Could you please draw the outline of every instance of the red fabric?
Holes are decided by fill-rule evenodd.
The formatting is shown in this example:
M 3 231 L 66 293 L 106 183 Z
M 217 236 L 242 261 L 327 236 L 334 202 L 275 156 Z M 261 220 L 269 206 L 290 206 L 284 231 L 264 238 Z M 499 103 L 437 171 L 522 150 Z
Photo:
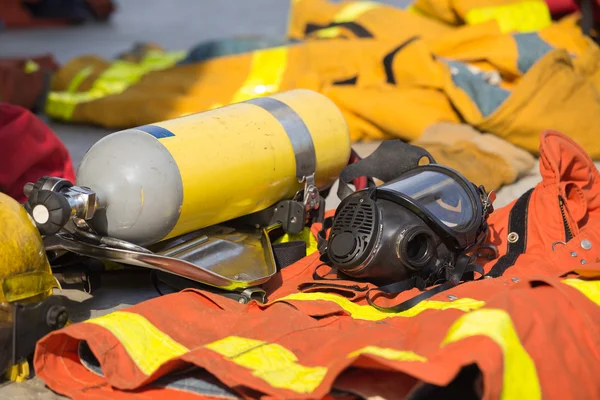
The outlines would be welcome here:
M 575 0 L 545 0 L 548 6 L 552 16 L 562 16 L 578 11 L 578 7 Z
M 371 394 L 396 393 L 398 398 L 405 398 L 422 383 L 444 386 L 450 383 L 464 366 L 476 364 L 482 373 L 484 400 L 501 398 L 508 384 L 520 384 L 504 374 L 511 357 L 506 357 L 498 340 L 479 333 L 445 345 L 443 341 L 451 327 L 480 310 L 502 310 L 507 313 L 521 345 L 534 363 L 542 399 L 597 399 L 600 392 L 600 307 L 579 291 L 562 282 L 564 275 L 600 278 L 600 176 L 586 153 L 569 138 L 556 132 L 544 132 L 540 145 L 542 181 L 534 189 L 529 206 L 526 252 L 502 277 L 469 282 L 433 296 L 431 300 L 448 303 L 454 298 L 484 301 L 483 307 L 467 314 L 459 309 L 429 309 L 414 315 L 399 315 L 378 321 L 351 317 L 338 303 L 322 300 L 274 300 L 292 293 L 315 291 L 304 284 L 311 283 L 314 270 L 322 264 L 316 253 L 286 268 L 266 285 L 271 303 L 263 305 L 254 302 L 244 305 L 220 296 L 196 290 L 190 290 L 147 301 L 125 310 L 143 316 L 158 329 L 190 350 L 186 354 L 166 361 L 149 377 L 139 369 L 117 337 L 100 325 L 85 323 L 75 324 L 50 334 L 38 342 L 34 361 L 36 374 L 53 390 L 76 399 L 95 399 L 107 394 L 107 390 L 120 390 L 121 397 L 138 398 L 130 390 L 137 390 L 186 364 L 193 364 L 205 369 L 229 387 L 242 391 L 251 399 L 265 394 L 267 398 L 321 399 L 342 379 L 346 389 L 356 388 Z M 242 337 L 279 345 L 292 352 L 296 363 L 306 367 L 324 367 L 326 371 L 318 387 L 309 394 L 273 386 L 258 373 L 206 347 L 210 343 L 231 336 Z M 506 253 L 508 214 L 514 203 L 495 212 L 490 220 L 493 241 Z M 359 305 L 365 305 L 365 283 L 336 281 L 337 285 L 355 285 L 345 289 L 321 287 L 319 291 L 342 296 Z M 79 361 L 75 348 L 80 340 L 86 340 L 102 367 L 105 378 L 89 372 Z M 350 355 L 368 346 L 411 352 L 425 358 L 421 361 L 396 359 L 375 354 Z M 553 247 L 553 243 L 565 241 L 558 199 L 559 194 L 564 196 L 568 218 L 575 236 L 567 243 Z M 593 246 L 587 250 L 580 245 L 583 239 L 589 240 Z M 145 393 L 144 398 L 159 398 L 161 393 Z M 397 301 L 414 296 L 414 292 L 401 294 Z M 511 328 L 505 325 L 499 336 L 504 337 Z M 482 322 L 470 322 L 469 330 Z M 351 378 L 343 379 L 348 372 L 353 370 Z M 493 261 L 484 267 L 489 271 Z
M 26 197 L 23 192 L 24 185 L 29 182 L 35 182 L 44 175 L 64 178 L 74 182 L 75 174 L 70 156 L 65 146 L 46 124 L 29 111 L 21 107 L 0 102 L 0 165 L 0 190 L 22 203 L 26 202 Z
M 580 11 L 581 0 L 545 0 L 549 8 L 551 15 L 556 19 L 572 13 Z M 600 1 L 597 1 L 593 11 L 594 15 L 594 21 L 600 21 L 600 7 L 598 7 Z
M 58 70 L 59 66 L 52 55 L 46 54 L 28 58 L 8 58 L 0 59 L 0 101 L 20 106 L 29 109 L 33 109 L 40 98 L 45 95 L 44 91 L 49 83 L 49 79 L 51 74 Z M 26 72 L 25 67 L 28 60 L 35 62 L 40 68 L 33 72 Z

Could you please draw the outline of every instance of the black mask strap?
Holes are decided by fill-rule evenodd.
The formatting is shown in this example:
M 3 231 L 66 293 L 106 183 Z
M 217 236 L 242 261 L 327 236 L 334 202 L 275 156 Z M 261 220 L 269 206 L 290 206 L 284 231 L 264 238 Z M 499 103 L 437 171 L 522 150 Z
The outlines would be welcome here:
M 299 285 L 298 288 L 301 291 L 305 291 L 311 289 L 319 289 L 327 291 L 329 289 L 343 289 L 352 291 L 357 292 L 365 292 L 369 290 L 369 288 L 367 285 L 363 286 L 357 285 L 359 284 L 353 285 L 347 285 L 330 283 L 306 282 Z M 328 280 L 333 280 L 332 278 Z
M 376 178 L 386 182 L 395 179 L 407 171 L 418 166 L 420 161 L 423 157 L 427 157 L 430 163 L 435 163 L 434 158 L 423 148 L 406 143 L 398 139 L 383 141 L 379 147 L 369 156 L 345 167 L 340 174 L 340 180 L 337 195 L 342 200 L 354 192 L 348 185 L 354 180 L 362 176 L 367 177 L 369 186 L 375 186 L 374 182 L 371 178 Z
M 326 257 L 326 250 L 328 242 L 327 241 L 327 230 L 333 226 L 333 222 L 334 218 L 332 217 L 328 217 L 323 220 L 322 227 L 317 236 L 317 248 L 322 257 Z M 326 260 L 322 259 L 323 262 L 327 262 Z
M 328 264 L 324 263 L 316 267 L 313 273 L 312 277 L 314 281 L 325 281 L 323 282 L 306 282 L 299 285 L 298 288 L 301 292 L 308 289 L 321 289 L 325 290 L 330 289 L 345 289 L 353 291 L 364 292 L 370 289 L 367 285 L 361 286 L 357 283 L 348 285 L 349 284 L 329 283 L 332 281 L 353 281 L 351 277 L 344 279 L 336 276 L 340 273 L 335 269 L 332 269 Z M 322 267 L 328 267 L 329 269 L 328 273 L 322 274 L 320 271 Z M 328 277 L 329 273 L 335 273 L 336 277 Z
M 464 254 L 458 257 L 455 267 L 447 272 L 448 279 L 443 283 L 424 292 L 427 283 L 419 277 L 415 276 L 407 280 L 383 286 L 375 290 L 375 294 L 371 296 L 371 291 L 367 292 L 366 298 L 368 303 L 373 307 L 382 312 L 397 313 L 405 311 L 415 306 L 422 301 L 442 292 L 458 285 L 463 281 L 472 280 L 475 272 L 483 275 L 483 269 L 481 266 L 468 263 L 472 260 Z M 418 288 L 422 293 L 410 299 L 390 307 L 384 307 L 376 304 L 375 300 L 380 297 L 384 297 L 390 299 L 395 297 L 404 291 L 413 289 Z
M 408 310 L 422 301 L 451 288 L 456 286 L 462 282 L 474 280 L 474 274 L 484 275 L 484 271 L 482 267 L 478 265 L 470 263 L 471 258 L 465 255 L 459 256 L 455 267 L 446 270 L 446 277 L 440 280 L 442 283 L 435 287 L 426 291 L 424 290 L 430 285 L 424 279 L 418 276 L 414 276 L 408 279 L 379 287 L 380 288 L 368 290 L 368 286 L 350 285 L 331 283 L 331 281 L 350 281 L 354 278 L 327 277 L 328 274 L 320 274 L 321 267 L 330 267 L 325 263 L 318 266 L 313 273 L 313 279 L 316 281 L 324 281 L 323 283 L 313 282 L 308 282 L 300 285 L 298 290 L 317 289 L 346 289 L 361 292 L 367 291 L 366 298 L 369 304 L 380 311 L 397 313 Z M 403 292 L 416 288 L 424 293 L 422 293 L 410 299 L 391 307 L 383 307 L 375 304 L 375 300 L 380 297 L 393 298 Z M 336 272 L 337 275 L 341 272 L 334 270 L 328 272 Z

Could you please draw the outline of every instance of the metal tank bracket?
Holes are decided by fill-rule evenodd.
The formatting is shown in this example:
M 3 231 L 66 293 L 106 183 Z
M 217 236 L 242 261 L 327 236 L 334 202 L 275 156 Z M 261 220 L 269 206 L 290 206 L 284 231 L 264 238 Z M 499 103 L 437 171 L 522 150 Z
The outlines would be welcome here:
M 314 173 L 309 176 L 301 178 L 300 182 L 304 182 L 304 189 L 297 192 L 293 199 L 279 202 L 273 211 L 273 215 L 270 224 L 281 223 L 283 229 L 286 233 L 297 234 L 301 232 L 305 226 L 315 222 L 322 222 L 324 216 L 325 206 L 325 200 L 320 196 L 319 191 L 315 183 Z

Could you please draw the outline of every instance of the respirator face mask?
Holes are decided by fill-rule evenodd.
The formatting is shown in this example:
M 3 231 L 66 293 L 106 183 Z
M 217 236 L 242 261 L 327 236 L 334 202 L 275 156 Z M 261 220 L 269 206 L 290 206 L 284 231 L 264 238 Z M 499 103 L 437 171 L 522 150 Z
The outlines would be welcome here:
M 487 233 L 487 216 L 492 210 L 491 203 L 483 187 L 477 187 L 456 171 L 438 164 L 430 164 L 411 168 L 397 178 L 377 187 L 372 187 L 355 192 L 344 198 L 336 210 L 327 244 L 326 253 L 328 264 L 349 277 L 365 279 L 378 284 L 388 284 L 418 277 L 428 285 L 447 280 L 462 256 L 468 263 L 467 253 L 481 243 Z

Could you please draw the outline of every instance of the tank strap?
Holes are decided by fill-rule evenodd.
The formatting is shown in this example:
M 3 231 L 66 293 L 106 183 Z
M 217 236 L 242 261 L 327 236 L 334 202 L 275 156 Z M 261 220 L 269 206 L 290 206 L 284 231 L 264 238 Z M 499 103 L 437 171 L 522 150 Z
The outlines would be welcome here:
M 273 244 L 272 247 L 276 264 L 279 270 L 287 267 L 295 263 L 305 257 L 307 253 L 307 246 L 305 241 L 293 241 L 282 243 Z
M 288 105 L 276 99 L 267 97 L 258 97 L 246 101 L 246 103 L 252 104 L 260 107 L 267 111 L 275 117 L 284 129 L 289 139 L 293 149 L 296 163 L 296 177 L 301 181 L 310 176 L 314 176 L 316 169 L 316 153 L 312 137 L 308 128 L 300 116 Z
M 509 236 L 509 240 L 507 244 L 507 253 L 498 260 L 491 269 L 484 277 L 489 277 L 494 278 L 502 276 L 507 269 L 514 265 L 520 255 L 525 252 L 527 244 L 527 226 L 528 208 L 533 190 L 532 188 L 518 199 L 509 214 L 509 221 L 508 226 Z M 514 238 L 512 241 L 510 237 Z

